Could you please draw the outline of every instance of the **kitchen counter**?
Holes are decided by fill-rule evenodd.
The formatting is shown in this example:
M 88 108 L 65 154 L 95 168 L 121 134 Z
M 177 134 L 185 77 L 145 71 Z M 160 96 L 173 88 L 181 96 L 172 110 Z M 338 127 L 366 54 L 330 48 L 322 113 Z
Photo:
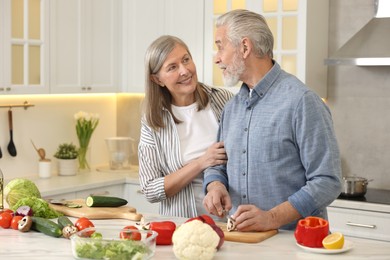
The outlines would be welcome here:
M 0 251 L 1 259 L 26 259 L 30 260 L 39 259 L 48 259 L 52 260 L 63 259 L 73 259 L 70 240 L 63 238 L 55 238 L 33 231 L 24 233 L 10 229 L 0 229 Z M 214 260 L 244 259 L 328 259 L 333 256 L 325 254 L 316 254 L 304 251 L 295 244 L 295 240 L 293 232 L 285 231 L 280 231 L 278 234 L 262 242 L 254 244 L 231 242 L 226 241 L 220 251 L 216 253 Z M 346 237 L 352 244 L 352 250 L 334 256 L 338 259 L 349 259 L 353 260 L 366 259 L 389 259 L 390 253 L 390 243 L 386 242 L 356 238 Z M 153 259 L 160 260 L 171 259 L 175 259 L 171 246 L 157 246 Z M 123 227 L 134 223 L 128 220 L 114 220 L 93 220 L 94 225 L 103 227 L 112 226 Z M 147 221 L 159 221 L 169 219 L 157 215 L 145 214 Z M 183 223 L 185 219 L 179 218 L 169 218 L 179 224 Z M 69 218 L 74 222 L 76 218 Z

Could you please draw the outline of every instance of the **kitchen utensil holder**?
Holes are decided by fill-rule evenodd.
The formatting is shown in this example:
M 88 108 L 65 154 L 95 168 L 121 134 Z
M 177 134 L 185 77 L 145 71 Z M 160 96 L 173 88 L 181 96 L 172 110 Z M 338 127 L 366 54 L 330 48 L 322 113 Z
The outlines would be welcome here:
M 16 107 L 22 107 L 26 110 L 30 107 L 36 106 L 33 104 L 31 104 L 27 101 L 26 101 L 22 104 L 14 104 L 4 105 L 0 105 L 0 108 L 8 108 L 10 109 Z

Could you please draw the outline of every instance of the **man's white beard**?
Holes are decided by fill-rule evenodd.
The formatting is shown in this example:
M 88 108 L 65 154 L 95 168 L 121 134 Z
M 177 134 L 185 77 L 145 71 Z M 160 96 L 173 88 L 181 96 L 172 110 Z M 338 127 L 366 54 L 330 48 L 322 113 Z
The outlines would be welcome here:
M 228 69 L 227 73 L 223 74 L 223 81 L 225 86 L 229 87 L 233 87 L 237 85 L 240 80 L 240 78 L 245 69 L 244 59 L 240 58 L 236 53 L 233 58 L 233 63 L 230 69 Z

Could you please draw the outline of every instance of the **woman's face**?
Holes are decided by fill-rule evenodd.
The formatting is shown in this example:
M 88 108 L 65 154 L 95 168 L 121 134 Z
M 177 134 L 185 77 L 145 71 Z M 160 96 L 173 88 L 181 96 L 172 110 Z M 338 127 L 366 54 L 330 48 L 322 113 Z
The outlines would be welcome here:
M 173 100 L 173 104 L 179 106 L 186 106 L 194 103 L 194 92 L 196 88 L 198 82 L 196 70 L 196 67 L 191 57 L 184 47 L 177 44 L 170 54 L 167 57 L 163 65 L 157 75 L 153 75 L 152 78 L 154 81 L 162 87 L 166 87 L 172 95 Z

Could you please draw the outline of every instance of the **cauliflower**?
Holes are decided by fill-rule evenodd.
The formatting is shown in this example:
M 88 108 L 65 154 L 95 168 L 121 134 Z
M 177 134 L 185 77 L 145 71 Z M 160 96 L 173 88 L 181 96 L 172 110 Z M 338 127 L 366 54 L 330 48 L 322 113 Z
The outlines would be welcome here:
M 211 260 L 214 256 L 217 250 L 216 248 L 220 240 L 219 236 L 210 225 L 203 222 L 199 220 L 193 220 L 182 225 L 175 231 L 172 238 L 173 244 L 173 251 L 176 257 L 181 260 L 190 260 L 194 259 Z

